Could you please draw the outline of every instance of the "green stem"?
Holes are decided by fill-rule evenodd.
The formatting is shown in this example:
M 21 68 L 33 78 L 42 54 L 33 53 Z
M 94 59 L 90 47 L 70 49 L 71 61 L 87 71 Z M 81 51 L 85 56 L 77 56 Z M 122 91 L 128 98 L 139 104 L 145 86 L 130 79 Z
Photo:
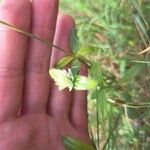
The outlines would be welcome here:
M 108 102 L 118 105 L 124 107 L 136 109 L 143 108 L 149 108 L 150 107 L 150 103 L 137 104 L 135 103 L 127 103 L 122 101 L 118 101 L 110 99 L 107 99 Z
M 97 147 L 99 150 L 100 146 L 100 138 L 99 133 L 100 135 L 99 124 L 100 124 L 99 115 L 98 108 L 99 110 L 98 105 L 98 100 L 99 102 L 97 91 L 98 93 L 97 87 L 96 90 L 96 108 L 97 106 L 96 110 L 96 114 L 97 126 Z

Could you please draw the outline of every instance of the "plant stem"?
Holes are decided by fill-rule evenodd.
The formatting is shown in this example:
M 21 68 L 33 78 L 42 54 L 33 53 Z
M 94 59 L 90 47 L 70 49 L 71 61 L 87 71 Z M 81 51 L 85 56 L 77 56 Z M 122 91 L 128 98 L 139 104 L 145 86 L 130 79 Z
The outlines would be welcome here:
M 13 30 L 27 36 L 31 38 L 37 39 L 38 40 L 46 44 L 47 46 L 48 44 L 48 47 L 52 48 L 53 47 L 66 53 L 67 53 L 67 51 L 63 49 L 58 47 L 58 46 L 51 44 L 48 40 L 44 39 L 43 39 L 40 37 L 31 33 L 27 32 L 22 29 L 21 29 L 14 25 L 12 25 L 8 23 L 1 20 L 0 19 L 0 23 L 7 26 Z
M 137 109 L 142 108 L 146 108 L 150 107 L 150 103 L 137 104 L 133 103 L 127 103 L 122 101 L 118 101 L 110 99 L 107 99 L 108 102 L 118 105 L 124 107 Z

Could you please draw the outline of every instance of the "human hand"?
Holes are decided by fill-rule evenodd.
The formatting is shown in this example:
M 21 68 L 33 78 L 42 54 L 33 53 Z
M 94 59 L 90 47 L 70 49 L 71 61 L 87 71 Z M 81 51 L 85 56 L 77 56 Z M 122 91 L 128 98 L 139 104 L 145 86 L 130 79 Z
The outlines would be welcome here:
M 88 131 L 86 109 L 86 92 L 77 91 L 70 92 L 66 89 L 62 91 L 58 91 L 57 87 L 52 83 L 50 83 L 50 78 L 48 73 L 49 69 L 58 59 L 64 55 L 64 53 L 53 48 L 52 51 L 44 44 L 34 39 L 31 39 L 14 31 L 3 25 L 0 25 L 0 99 L 0 150 L 63 150 L 65 149 L 62 143 L 62 136 L 67 135 L 80 139 L 89 144 L 90 142 Z M 69 30 L 74 27 L 74 21 L 70 16 L 64 15 L 58 17 L 57 26 L 56 23 L 58 4 L 58 0 L 32 0 L 32 2 L 29 0 L 2 0 L 0 4 L 0 19 L 9 23 L 17 26 L 25 30 L 48 40 L 52 43 L 54 39 L 54 44 L 63 49 L 69 50 Z M 85 74 L 87 69 L 83 68 L 80 74 Z M 54 36 L 55 26 L 56 26 L 55 39 Z

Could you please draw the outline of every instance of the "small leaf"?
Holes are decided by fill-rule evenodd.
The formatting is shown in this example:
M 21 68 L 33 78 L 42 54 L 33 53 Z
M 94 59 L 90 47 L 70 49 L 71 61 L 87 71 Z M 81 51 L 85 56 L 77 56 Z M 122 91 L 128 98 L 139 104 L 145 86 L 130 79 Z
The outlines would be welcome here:
M 72 28 L 70 32 L 70 47 L 72 51 L 74 51 L 78 50 L 79 46 L 79 40 L 77 34 L 77 30 L 74 28 Z
M 73 87 L 73 80 L 72 82 L 73 78 L 73 75 L 72 77 L 70 73 L 66 73 L 68 72 L 65 70 L 54 69 L 50 69 L 49 72 L 49 73 L 54 80 L 56 85 L 58 86 L 59 90 L 62 90 L 68 87 L 69 89 L 69 91 L 71 91 Z
M 86 56 L 91 54 L 92 53 L 92 49 L 90 48 L 80 48 L 77 52 L 78 54 L 85 57 Z
M 98 118 L 100 122 L 103 122 L 107 117 L 108 119 L 108 107 L 107 102 L 106 98 L 107 100 L 106 95 L 106 90 L 104 89 L 100 89 L 102 90 L 99 90 L 97 94 L 98 98 L 97 105 L 99 116 L 98 117 L 100 118 Z
M 82 76 L 77 75 L 76 77 L 75 75 L 74 88 L 77 90 L 88 90 L 92 89 L 96 87 L 97 83 L 94 79 L 88 77 Z
M 92 77 L 92 78 L 96 79 L 99 85 L 103 86 L 105 83 L 104 75 L 103 74 L 103 70 L 99 62 L 92 62 L 92 64 L 90 70 L 90 74 Z
M 135 75 L 136 77 L 145 66 L 144 64 L 139 64 L 137 65 L 136 65 L 127 70 L 127 71 L 124 75 L 120 81 L 122 83 L 124 83 L 129 82 L 135 78 Z
M 62 68 L 73 61 L 74 60 L 74 56 L 73 55 L 70 55 L 66 56 L 58 61 L 55 65 L 56 68 L 60 68 L 61 69 Z
M 71 65 L 71 69 L 73 76 L 76 76 L 78 73 L 80 69 L 80 63 L 78 59 L 77 59 L 73 60 L 73 61 Z
M 65 146 L 65 147 L 70 149 L 71 150 L 94 150 L 94 148 L 90 145 L 86 144 L 83 142 L 77 139 L 73 138 L 69 136 L 63 136 L 63 143 Z

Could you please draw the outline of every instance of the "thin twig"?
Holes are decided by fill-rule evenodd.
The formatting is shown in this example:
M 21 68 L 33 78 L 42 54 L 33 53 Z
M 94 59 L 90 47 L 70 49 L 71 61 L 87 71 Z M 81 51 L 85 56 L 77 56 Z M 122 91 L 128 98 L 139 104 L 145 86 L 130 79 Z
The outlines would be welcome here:
M 96 144 L 94 141 L 94 137 L 92 129 L 91 124 L 89 124 L 89 130 L 92 142 L 92 144 L 95 149 L 96 150 L 97 149 Z
M 137 54 L 139 55 L 147 52 L 150 51 L 150 45 L 149 47 Z
M 58 47 L 58 46 L 51 44 L 48 40 L 44 39 L 43 39 L 40 37 L 31 33 L 27 32 L 22 29 L 21 29 L 14 25 L 12 25 L 8 23 L 1 20 L 0 19 L 0 23 L 7 26 L 8 27 L 15 31 L 27 36 L 31 38 L 37 39 L 38 40 L 42 42 L 48 46 L 48 47 L 52 48 L 53 47 L 57 49 L 67 53 L 67 51 L 63 49 Z
M 141 104 L 133 103 L 129 103 L 122 101 L 118 101 L 110 99 L 107 99 L 108 102 L 118 105 L 124 107 L 136 109 L 143 108 L 149 108 L 150 107 L 150 103 L 139 103 Z
M 133 129 L 130 123 L 129 117 L 128 114 L 128 110 L 127 106 L 124 106 L 125 115 L 127 123 L 128 123 L 128 127 L 129 127 L 131 132 L 133 133 Z

